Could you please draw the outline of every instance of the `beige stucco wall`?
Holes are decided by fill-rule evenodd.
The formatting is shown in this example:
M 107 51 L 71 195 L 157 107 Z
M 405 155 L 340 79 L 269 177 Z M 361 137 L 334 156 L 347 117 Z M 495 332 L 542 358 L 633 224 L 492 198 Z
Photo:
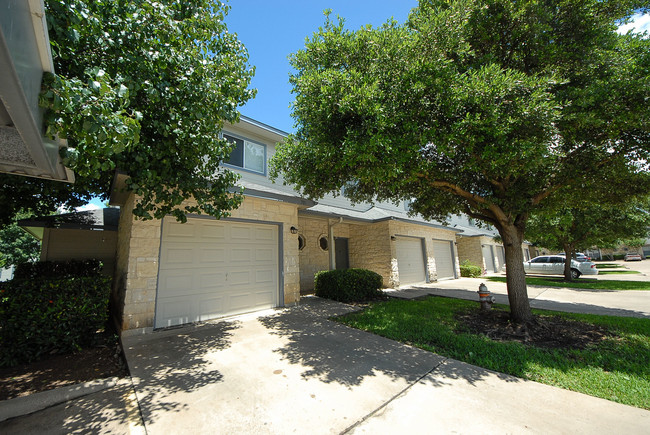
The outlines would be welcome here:
M 41 261 L 76 260 L 96 259 L 102 261 L 103 265 L 103 272 L 112 277 L 114 272 L 117 237 L 117 231 L 111 231 L 50 228 L 45 228 L 42 245 L 41 257 Z
M 118 239 L 117 257 L 116 286 L 114 290 L 114 301 L 122 307 L 121 318 L 121 330 L 128 330 L 153 327 L 154 319 L 161 231 L 161 220 L 142 221 L 133 219 L 132 212 L 135 197 L 131 195 L 122 209 Z M 231 213 L 233 218 L 267 222 L 282 223 L 284 283 L 283 296 L 285 305 L 299 301 L 299 272 L 297 235 L 291 234 L 290 227 L 298 225 L 297 205 L 256 198 L 246 197 L 240 207 Z

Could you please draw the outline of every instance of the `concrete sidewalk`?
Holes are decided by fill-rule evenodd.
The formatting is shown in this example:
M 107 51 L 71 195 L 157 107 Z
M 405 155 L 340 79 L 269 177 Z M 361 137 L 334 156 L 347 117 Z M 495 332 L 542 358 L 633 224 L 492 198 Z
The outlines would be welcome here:
M 630 317 L 650 318 L 650 291 L 620 291 L 534 286 L 528 285 L 528 294 L 531 307 L 550 310 L 583 313 Z M 457 279 L 390 290 L 386 292 L 394 297 L 409 299 L 432 295 L 478 301 L 477 291 L 480 284 L 484 283 L 495 297 L 497 303 L 508 304 L 506 283 L 488 281 L 484 278 L 461 278 Z
M 15 418 L 0 423 L 0 433 L 40 434 L 45 433 L 128 433 L 169 434 L 219 433 L 264 434 L 306 433 L 315 434 L 352 433 L 392 434 L 397 433 L 537 433 L 646 434 L 650 425 L 650 412 L 494 372 L 444 357 L 330 321 L 329 317 L 353 311 L 354 307 L 313 297 L 305 297 L 299 306 L 124 338 L 125 353 L 133 380 L 123 380 L 99 391 Z
M 124 338 L 125 352 L 148 434 L 193 433 L 390 433 L 409 431 L 416 433 L 615 433 L 642 434 L 650 427 L 650 412 L 643 410 L 489 371 L 329 321 L 328 317 L 352 311 L 353 307 L 308 296 L 298 306 L 260 316 L 250 316 Z

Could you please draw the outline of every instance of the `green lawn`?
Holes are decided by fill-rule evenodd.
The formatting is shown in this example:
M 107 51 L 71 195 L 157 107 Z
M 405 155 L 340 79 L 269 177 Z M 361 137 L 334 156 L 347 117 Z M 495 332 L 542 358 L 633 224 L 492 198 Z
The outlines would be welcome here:
M 606 270 L 604 271 L 599 271 L 599 275 L 622 274 L 640 274 L 640 272 L 631 270 Z
M 577 349 L 562 350 L 537 348 L 514 342 L 501 342 L 493 341 L 485 336 L 472 334 L 463 330 L 454 313 L 476 309 L 476 302 L 437 297 L 430 297 L 424 300 L 393 300 L 373 304 L 363 311 L 350 314 L 334 319 L 339 322 L 436 353 L 489 369 L 645 409 L 650 409 L 650 319 L 644 319 L 562 313 L 534 310 L 536 314 L 559 315 L 608 327 L 612 334 L 598 345 L 581 350 Z M 499 305 L 496 309 L 508 309 Z
M 527 284 L 532 285 L 555 287 L 564 287 L 571 288 L 592 289 L 615 290 L 650 290 L 650 281 L 638 281 L 598 280 L 591 278 L 582 277 L 573 282 L 566 282 L 560 277 L 538 278 L 540 277 L 526 277 Z M 489 276 L 484 278 L 490 281 L 499 282 L 506 282 L 506 277 Z
M 624 268 L 624 266 L 620 264 L 612 263 L 596 263 L 597 270 L 598 269 L 605 269 L 620 268 Z

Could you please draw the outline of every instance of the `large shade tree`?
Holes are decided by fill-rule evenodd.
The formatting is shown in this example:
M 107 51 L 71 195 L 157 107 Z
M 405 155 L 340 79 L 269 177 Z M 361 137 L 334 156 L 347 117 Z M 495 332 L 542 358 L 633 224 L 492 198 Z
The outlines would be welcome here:
M 644 241 L 649 236 L 650 220 L 650 210 L 647 199 L 645 202 L 632 202 L 626 205 L 610 206 L 595 202 L 582 207 L 571 205 L 552 211 L 548 211 L 531 216 L 527 226 L 526 235 L 528 240 L 540 246 L 550 249 L 565 252 L 566 258 L 573 258 L 575 253 L 579 250 L 584 250 L 594 246 L 605 247 L 620 245 L 629 239 L 639 238 Z M 564 274 L 566 280 L 572 280 L 570 262 L 566 262 Z
M 98 1 L 92 0 L 46 0 L 46 11 L 55 72 L 45 77 L 41 104 L 46 108 L 47 133 L 67 139 L 68 147 L 64 161 L 76 174 L 75 186 L 53 186 L 46 182 L 26 182 L 24 178 L 3 176 L 0 195 L 10 197 L 12 189 L 25 192 L 12 206 L 15 211 L 41 209 L 52 202 L 72 204 L 93 195 L 106 198 L 116 169 L 127 174 L 127 188 L 139 196 L 134 215 L 144 218 L 160 218 L 170 213 L 182 220 L 186 213 L 206 213 L 219 217 L 238 205 L 240 197 L 227 192 L 237 179 L 233 172 L 219 168 L 219 163 L 230 154 L 231 146 L 218 137 L 224 122 L 237 122 L 239 114 L 237 109 L 255 94 L 249 87 L 254 70 L 248 65 L 248 54 L 236 35 L 229 32 L 224 21 L 229 7 L 217 0 L 158 1 L 132 0 Z M 43 202 L 40 187 L 54 194 L 55 201 Z M 198 205 L 181 206 L 183 200 L 192 196 Z
M 297 130 L 273 158 L 274 171 L 309 196 L 317 198 L 346 186 L 345 194 L 354 200 L 411 200 L 411 209 L 427 218 L 444 220 L 448 214 L 464 213 L 495 226 L 504 242 L 511 318 L 518 323 L 532 319 L 526 287 L 521 246 L 531 212 L 559 207 L 554 198 L 559 189 L 577 194 L 615 173 L 626 179 L 647 178 L 649 147 L 650 50 L 648 40 L 634 35 L 618 35 L 615 27 L 633 13 L 638 4 L 622 0 L 540 1 L 486 0 L 421 1 L 404 26 L 391 21 L 380 28 L 346 29 L 342 20 L 329 19 L 290 60 L 295 71 L 290 78 L 296 97 L 293 110 Z

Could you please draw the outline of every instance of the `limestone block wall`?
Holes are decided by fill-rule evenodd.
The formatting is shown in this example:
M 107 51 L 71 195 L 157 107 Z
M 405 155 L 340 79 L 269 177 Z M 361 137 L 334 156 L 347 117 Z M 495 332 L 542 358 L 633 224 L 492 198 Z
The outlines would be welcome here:
M 155 308 L 155 301 L 157 285 L 159 251 L 160 247 L 161 221 L 156 219 L 145 221 L 134 219 L 132 212 L 136 197 L 132 193 L 121 210 L 118 238 L 115 287 L 114 292 L 120 315 L 120 326 L 122 330 L 152 327 Z
M 460 262 L 469 261 L 473 265 L 483 268 L 485 271 L 485 266 L 481 246 L 481 237 L 465 237 L 459 236 L 457 239 L 457 247 L 459 259 Z
M 118 235 L 116 269 L 116 277 L 112 300 L 116 307 L 122 330 L 127 330 L 153 327 L 158 273 L 158 264 L 161 235 L 161 221 L 156 219 L 147 221 L 135 220 L 132 214 L 135 197 L 131 195 L 122 208 Z M 290 228 L 298 226 L 297 205 L 256 198 L 246 197 L 240 207 L 231 213 L 233 218 L 282 223 L 283 259 L 284 277 L 283 300 L 284 304 L 291 304 L 299 301 L 300 293 L 298 246 L 297 235 L 291 234 Z
M 456 232 L 439 228 L 393 220 L 388 222 L 389 226 L 389 236 L 407 236 L 423 238 L 425 241 L 427 264 L 428 278 L 429 282 L 437 281 L 437 272 L 433 244 L 433 240 L 444 240 L 456 242 Z M 391 244 L 391 273 L 389 285 L 392 287 L 396 287 L 400 286 L 396 250 L 396 245 L 393 241 Z M 454 260 L 456 277 L 460 276 L 458 253 L 455 243 L 454 245 Z
M 305 248 L 299 253 L 300 265 L 300 288 L 305 293 L 314 290 L 314 277 L 317 272 L 330 269 L 329 252 L 321 249 L 318 242 L 321 236 L 327 237 L 329 243 L 329 224 L 334 224 L 334 238 L 347 238 L 350 264 L 350 268 L 365 268 L 379 273 L 384 279 L 384 285 L 389 286 L 390 268 L 390 238 L 388 234 L 388 222 L 370 224 L 343 222 L 339 224 L 337 219 L 306 217 L 300 216 L 299 221 L 300 234 L 305 238 Z
M 356 268 L 362 268 L 374 271 L 383 277 L 383 287 L 390 287 L 390 281 L 392 272 L 391 261 L 391 246 L 388 221 L 369 224 L 352 224 L 349 226 L 350 230 L 349 247 L 350 255 L 350 266 Z
M 319 245 L 318 241 L 321 236 L 328 237 L 328 223 L 327 219 L 299 217 L 298 222 L 299 234 L 304 238 L 305 242 L 304 248 L 299 253 L 300 287 L 304 292 L 308 292 L 314 289 L 314 276 L 318 271 L 325 270 L 329 270 L 329 255 L 328 251 L 322 250 Z M 339 225 L 334 228 L 338 229 Z

